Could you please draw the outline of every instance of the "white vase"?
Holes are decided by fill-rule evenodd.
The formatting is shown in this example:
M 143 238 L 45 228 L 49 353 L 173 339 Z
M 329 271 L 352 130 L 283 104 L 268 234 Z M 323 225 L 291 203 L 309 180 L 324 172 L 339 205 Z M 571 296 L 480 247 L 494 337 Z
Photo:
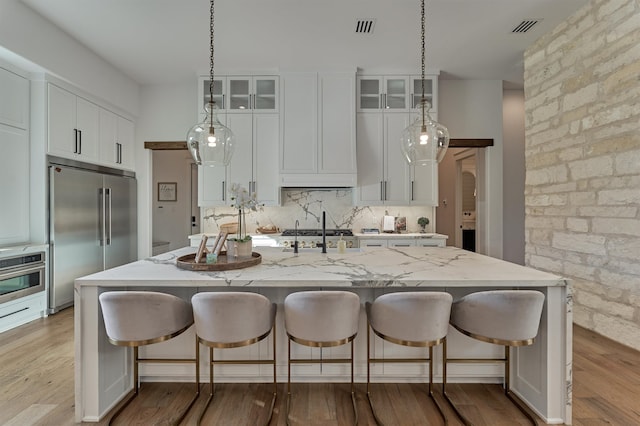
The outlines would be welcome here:
M 241 259 L 252 258 L 252 240 L 241 242 L 233 240 L 227 240 L 227 256 L 233 258 Z

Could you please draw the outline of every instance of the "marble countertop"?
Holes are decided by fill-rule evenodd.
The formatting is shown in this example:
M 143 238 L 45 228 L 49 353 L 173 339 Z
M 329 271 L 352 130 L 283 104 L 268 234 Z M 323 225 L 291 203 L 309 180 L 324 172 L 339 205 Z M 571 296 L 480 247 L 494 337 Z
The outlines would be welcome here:
M 413 233 L 412 232 L 406 233 L 385 233 L 381 232 L 378 234 L 368 234 L 354 232 L 353 235 L 360 239 L 397 239 L 418 239 L 425 238 L 444 239 L 448 239 L 447 235 L 435 233 L 421 233 L 417 232 Z M 263 239 L 268 239 L 281 236 L 280 232 L 273 234 L 251 234 L 252 238 Z M 192 235 L 187 238 L 194 240 L 201 240 L 203 235 L 207 235 L 209 237 L 215 237 L 218 233 L 201 233 Z
M 176 259 L 180 256 L 196 252 L 194 247 L 186 247 L 166 253 L 77 279 L 74 286 L 129 287 L 276 287 L 386 287 L 390 286 L 427 287 L 542 287 L 563 286 L 568 283 L 561 277 L 497 259 L 452 247 L 420 247 L 382 248 L 363 251 L 350 251 L 342 254 L 332 251 L 326 254 L 306 249 L 297 256 L 280 248 L 261 247 L 257 250 L 262 256 L 261 264 L 243 269 L 213 272 L 192 271 L 180 269 L 176 266 Z
M 405 233 L 384 233 L 382 232 L 378 234 L 374 234 L 354 233 L 354 237 L 355 236 L 360 239 L 424 239 L 428 238 L 439 239 L 448 239 L 447 235 L 435 233 L 411 233 L 413 232 Z

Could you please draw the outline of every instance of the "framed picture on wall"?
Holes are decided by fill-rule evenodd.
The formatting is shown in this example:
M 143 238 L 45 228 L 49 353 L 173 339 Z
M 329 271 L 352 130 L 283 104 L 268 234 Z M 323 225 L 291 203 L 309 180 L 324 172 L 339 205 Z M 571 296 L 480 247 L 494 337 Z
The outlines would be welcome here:
M 158 201 L 177 201 L 177 182 L 158 182 Z

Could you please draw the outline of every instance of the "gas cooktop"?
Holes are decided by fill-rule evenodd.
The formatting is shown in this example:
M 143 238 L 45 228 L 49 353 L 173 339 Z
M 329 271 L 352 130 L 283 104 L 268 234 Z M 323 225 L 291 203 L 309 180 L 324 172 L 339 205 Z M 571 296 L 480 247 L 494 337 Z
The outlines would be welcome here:
M 344 236 L 353 236 L 353 233 L 351 229 L 326 229 L 325 234 L 328 237 L 338 237 L 342 234 Z M 297 229 L 297 236 L 322 236 L 322 229 Z M 284 236 L 296 236 L 296 232 L 295 229 L 284 229 L 281 235 Z

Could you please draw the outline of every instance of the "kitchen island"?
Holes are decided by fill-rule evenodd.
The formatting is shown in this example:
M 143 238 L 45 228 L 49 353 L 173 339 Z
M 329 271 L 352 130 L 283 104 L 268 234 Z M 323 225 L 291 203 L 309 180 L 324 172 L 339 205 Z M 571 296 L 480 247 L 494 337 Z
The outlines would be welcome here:
M 531 288 L 541 290 L 546 296 L 539 334 L 534 345 L 515 349 L 512 364 L 512 389 L 540 416 L 549 423 L 571 423 L 571 283 L 557 276 L 452 247 L 413 247 L 355 250 L 340 254 L 330 249 L 328 254 L 307 250 L 297 256 L 280 248 L 258 248 L 262 258 L 261 264 L 249 268 L 217 272 L 195 272 L 177 268 L 175 259 L 196 249 L 188 247 L 78 279 L 75 283 L 76 405 L 76 421 L 98 421 L 132 388 L 131 353 L 127 348 L 110 345 L 107 340 L 98 302 L 99 293 L 114 290 L 154 290 L 175 294 L 188 300 L 195 293 L 205 291 L 252 291 L 264 294 L 279 305 L 277 320 L 277 355 L 278 381 L 286 381 L 286 342 L 280 305 L 288 293 L 306 289 L 339 289 L 353 291 L 359 295 L 363 304 L 382 294 L 395 291 L 447 291 L 456 298 L 475 291 L 502 288 Z M 488 364 L 449 364 L 448 375 L 449 382 L 501 382 L 502 366 Z M 476 356 L 499 357 L 503 348 L 473 340 L 450 328 L 448 339 L 448 357 Z M 372 367 L 372 382 L 417 382 L 423 380 L 427 367 L 420 365 L 386 364 Z M 348 365 L 297 365 L 291 370 L 296 381 L 328 382 L 348 380 Z M 219 381 L 234 382 L 267 382 L 271 380 L 270 370 L 263 366 L 241 366 L 227 365 L 215 370 Z M 143 381 L 193 381 L 193 368 L 186 366 L 141 365 L 140 376 Z M 193 346 L 193 329 L 175 339 L 141 349 L 141 356 L 168 356 L 187 355 Z M 366 381 L 366 318 L 363 308 L 356 345 L 356 382 Z M 375 339 L 372 345 L 372 356 L 420 356 L 423 349 L 402 347 Z M 319 349 L 293 345 L 294 357 L 345 356 L 349 346 Z M 271 350 L 271 336 L 258 345 L 230 350 L 234 357 L 268 357 Z M 434 356 L 435 380 L 442 381 L 441 352 L 437 349 Z M 202 380 L 209 373 L 203 356 Z

